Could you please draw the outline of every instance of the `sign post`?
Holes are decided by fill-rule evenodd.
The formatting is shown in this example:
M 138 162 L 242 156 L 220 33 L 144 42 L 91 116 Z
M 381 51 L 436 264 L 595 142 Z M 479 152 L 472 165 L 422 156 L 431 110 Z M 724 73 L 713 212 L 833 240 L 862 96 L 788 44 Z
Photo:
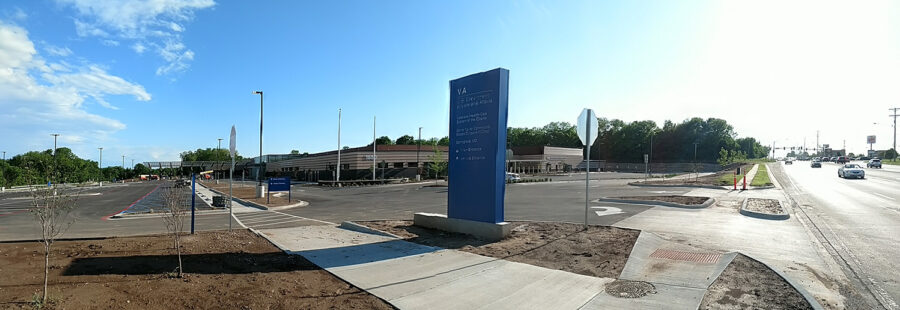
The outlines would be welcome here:
M 269 178 L 268 183 L 268 192 L 274 191 L 278 192 L 279 191 L 286 191 L 289 193 L 288 204 L 291 200 L 291 181 L 290 177 L 285 177 L 283 178 Z M 267 195 L 267 205 L 269 202 L 269 198 Z
M 579 137 L 585 148 L 586 159 L 585 174 L 585 207 L 584 226 L 587 230 L 588 223 L 589 201 L 589 184 L 590 162 L 590 147 L 598 134 L 599 128 L 595 122 L 596 116 L 592 109 L 585 108 L 583 110 L 578 118 L 577 125 L 577 132 Z
M 191 234 L 194 234 L 195 230 L 195 208 L 196 186 L 196 176 L 193 172 L 191 178 L 191 190 L 192 194 L 191 201 Z
M 232 228 L 233 214 L 232 206 L 233 196 L 233 172 L 235 164 L 236 138 L 236 130 L 234 124 L 231 129 L 229 150 L 231 159 L 231 167 L 229 171 L 229 200 L 228 204 L 229 212 L 229 232 Z

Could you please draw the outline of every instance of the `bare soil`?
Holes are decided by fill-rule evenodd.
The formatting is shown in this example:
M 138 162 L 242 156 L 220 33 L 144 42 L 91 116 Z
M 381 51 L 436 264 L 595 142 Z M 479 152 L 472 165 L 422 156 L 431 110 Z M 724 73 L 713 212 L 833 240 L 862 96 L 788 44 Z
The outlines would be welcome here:
M 290 203 L 288 200 L 288 192 L 269 192 L 268 203 L 267 202 L 267 198 L 256 198 L 256 190 L 255 186 L 240 186 L 237 183 L 233 188 L 233 197 L 248 201 L 268 207 L 277 207 L 291 205 L 300 202 L 299 197 L 291 197 Z M 227 181 L 221 182 L 217 184 L 213 181 L 204 181 L 203 185 L 215 191 L 219 191 L 219 194 L 228 196 L 229 191 L 229 185 Z
M 745 209 L 753 212 L 771 214 L 781 214 L 785 213 L 781 206 L 779 201 L 774 199 L 747 198 L 747 201 Z
M 535 222 L 511 222 L 513 229 L 509 238 L 498 242 L 488 242 L 469 235 L 447 232 L 414 226 L 412 221 L 370 221 L 357 223 L 376 229 L 392 233 L 409 241 L 425 245 L 460 250 L 476 254 L 596 277 L 618 278 L 629 256 L 640 231 L 606 226 L 590 226 L 586 232 L 582 225 L 563 223 Z
M 642 200 L 659 201 L 682 204 L 685 205 L 700 205 L 706 202 L 710 198 L 708 197 L 679 196 L 629 196 L 625 197 L 614 197 L 618 199 L 637 200 Z
M 726 268 L 717 280 L 712 283 L 701 303 L 699 309 L 812 309 L 799 292 L 798 292 L 773 271 L 762 264 L 743 255 L 738 255 Z
M 51 255 L 50 286 L 50 309 L 394 309 L 389 304 L 337 278 L 297 255 L 286 255 L 267 241 L 246 230 L 237 230 L 233 232 L 203 232 L 182 237 L 185 278 L 173 277 L 178 258 L 173 254 L 171 237 L 166 235 L 72 241 L 59 241 L 54 244 Z M 40 293 L 43 279 L 43 253 L 38 242 L 0 243 L 0 309 L 32 309 L 32 296 Z

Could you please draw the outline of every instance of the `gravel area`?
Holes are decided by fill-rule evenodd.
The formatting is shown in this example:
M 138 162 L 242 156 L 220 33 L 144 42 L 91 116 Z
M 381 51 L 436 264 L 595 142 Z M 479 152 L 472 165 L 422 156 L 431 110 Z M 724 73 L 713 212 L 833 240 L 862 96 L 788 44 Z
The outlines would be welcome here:
M 411 221 L 370 221 L 357 223 L 376 229 L 392 233 L 412 242 L 432 246 L 460 250 L 476 254 L 596 277 L 616 278 L 620 275 L 640 231 L 604 226 L 590 226 L 586 232 L 582 225 L 563 223 L 535 222 L 510 222 L 514 227 L 510 237 L 501 241 L 492 243 L 464 234 L 451 233 L 414 226 Z
M 712 284 L 701 302 L 700 309 L 812 309 L 799 292 L 798 292 L 773 271 L 762 264 L 743 255 L 738 255 L 726 268 L 717 280 Z
M 785 213 L 781 206 L 780 201 L 773 199 L 747 198 L 747 202 L 745 208 L 746 210 L 759 213 L 772 214 L 781 214 Z
M 612 197 L 617 199 L 638 200 L 661 201 L 665 202 L 676 203 L 686 205 L 700 205 L 707 201 L 709 197 L 678 196 L 677 196 L 628 196 L 624 197 Z
M 606 284 L 604 291 L 611 296 L 622 298 L 639 298 L 647 295 L 656 293 L 655 287 L 651 283 L 640 281 L 618 280 L 613 281 L 613 282 Z

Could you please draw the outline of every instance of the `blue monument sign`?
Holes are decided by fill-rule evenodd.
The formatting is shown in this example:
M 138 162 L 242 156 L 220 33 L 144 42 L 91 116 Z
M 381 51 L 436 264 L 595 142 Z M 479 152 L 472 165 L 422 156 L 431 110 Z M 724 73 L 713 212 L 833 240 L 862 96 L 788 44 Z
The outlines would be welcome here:
M 287 178 L 268 178 L 268 187 L 267 191 L 270 192 L 286 191 L 289 193 L 288 198 L 289 203 L 291 199 L 291 179 L 286 177 Z M 269 201 L 269 196 L 267 193 L 267 204 Z
M 509 70 L 500 68 L 489 71 L 475 74 L 450 81 L 450 144 L 448 157 L 449 163 L 448 217 L 452 218 L 492 223 L 504 222 L 504 211 L 506 140 Z

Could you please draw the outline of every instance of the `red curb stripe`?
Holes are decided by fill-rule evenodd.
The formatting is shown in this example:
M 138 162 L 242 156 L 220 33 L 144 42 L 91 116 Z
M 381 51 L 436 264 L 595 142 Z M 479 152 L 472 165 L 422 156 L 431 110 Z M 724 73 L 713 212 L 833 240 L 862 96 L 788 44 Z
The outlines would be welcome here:
M 110 217 L 121 213 L 126 211 L 145 198 L 157 190 L 161 185 L 161 184 L 156 186 L 153 190 L 149 192 L 142 197 L 135 201 L 127 207 L 123 209 L 122 210 L 108 215 L 101 218 L 101 219 L 105 221 L 109 219 Z

